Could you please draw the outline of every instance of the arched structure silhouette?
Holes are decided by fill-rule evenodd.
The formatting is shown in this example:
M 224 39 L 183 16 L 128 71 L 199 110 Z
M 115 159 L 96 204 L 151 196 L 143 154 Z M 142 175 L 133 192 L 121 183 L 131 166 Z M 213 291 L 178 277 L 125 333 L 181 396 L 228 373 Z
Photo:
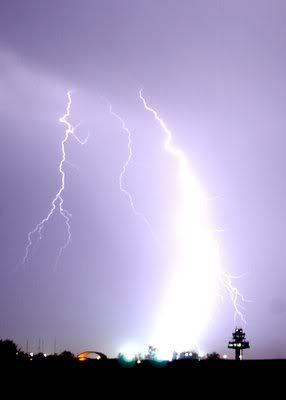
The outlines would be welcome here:
M 103 353 L 95 351 L 84 351 L 77 354 L 77 356 L 78 360 L 83 361 L 84 361 L 89 358 L 90 355 L 96 354 L 98 356 L 97 359 L 107 359 L 107 356 Z

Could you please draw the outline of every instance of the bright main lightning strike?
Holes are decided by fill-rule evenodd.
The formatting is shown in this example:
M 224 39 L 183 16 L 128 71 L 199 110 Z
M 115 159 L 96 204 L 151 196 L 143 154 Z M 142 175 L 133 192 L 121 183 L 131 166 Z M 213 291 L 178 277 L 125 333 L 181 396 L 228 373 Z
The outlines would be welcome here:
M 61 149 L 62 157 L 60 161 L 58 169 L 60 173 L 61 179 L 61 185 L 51 204 L 51 208 L 47 216 L 39 223 L 36 226 L 33 230 L 29 232 L 28 237 L 28 243 L 26 247 L 24 256 L 21 265 L 22 265 L 27 261 L 31 248 L 33 244 L 32 237 L 37 234 L 38 236 L 38 240 L 41 240 L 42 236 L 42 230 L 57 209 L 58 209 L 65 222 L 66 226 L 67 234 L 67 238 L 64 244 L 60 248 L 56 260 L 56 266 L 62 253 L 71 242 L 71 229 L 70 220 L 72 216 L 70 212 L 69 212 L 63 207 L 64 203 L 63 195 L 65 188 L 65 181 L 66 173 L 65 175 L 64 165 L 66 161 L 66 152 L 65 145 L 72 136 L 80 144 L 82 145 L 86 143 L 89 137 L 82 141 L 75 133 L 75 127 L 67 120 L 70 116 L 70 110 L 72 102 L 71 93 L 69 90 L 67 94 L 68 102 L 65 114 L 58 120 L 66 126 L 65 135 L 61 143 Z
M 237 288 L 233 287 L 231 279 L 222 269 L 218 245 L 213 237 L 213 232 L 209 226 L 208 218 L 207 199 L 192 172 L 187 158 L 183 151 L 174 145 L 172 134 L 165 123 L 159 116 L 156 110 L 150 107 L 143 96 L 141 88 L 139 95 L 145 109 L 151 113 L 159 124 L 165 134 L 164 149 L 178 162 L 178 183 L 180 194 L 180 200 L 174 222 L 175 228 L 175 255 L 173 274 L 169 288 L 158 317 L 155 328 L 153 339 L 153 343 L 167 353 L 174 350 L 183 351 L 191 346 L 196 346 L 201 335 L 211 317 L 211 313 L 217 296 L 218 285 L 220 281 L 229 292 L 235 311 L 235 315 L 240 317 L 241 321 L 245 322 L 241 311 L 242 307 L 238 303 L 239 298 L 243 299 Z
M 109 110 L 110 114 L 114 117 L 121 123 L 121 127 L 122 131 L 126 133 L 128 139 L 127 140 L 128 156 L 126 160 L 123 165 L 122 169 L 119 176 L 119 185 L 120 191 L 126 195 L 128 199 L 133 212 L 137 217 L 141 218 L 148 227 L 153 235 L 154 235 L 153 230 L 149 222 L 146 217 L 142 213 L 137 210 L 134 204 L 134 201 L 130 192 L 126 189 L 125 188 L 123 184 L 123 179 L 127 169 L 131 161 L 133 155 L 132 148 L 131 133 L 129 129 L 126 125 L 124 120 L 117 114 L 113 111 L 111 103 L 109 103 Z

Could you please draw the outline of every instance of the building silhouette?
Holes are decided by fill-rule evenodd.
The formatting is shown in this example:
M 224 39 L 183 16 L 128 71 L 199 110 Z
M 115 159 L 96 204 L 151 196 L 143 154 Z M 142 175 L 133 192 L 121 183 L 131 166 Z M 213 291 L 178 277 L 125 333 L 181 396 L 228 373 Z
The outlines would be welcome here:
M 242 328 L 236 328 L 232 335 L 233 339 L 228 343 L 228 348 L 236 350 L 235 351 L 235 359 L 239 361 L 243 359 L 243 350 L 246 349 L 250 348 L 249 343 L 249 342 L 245 340 L 245 333 L 244 333 Z

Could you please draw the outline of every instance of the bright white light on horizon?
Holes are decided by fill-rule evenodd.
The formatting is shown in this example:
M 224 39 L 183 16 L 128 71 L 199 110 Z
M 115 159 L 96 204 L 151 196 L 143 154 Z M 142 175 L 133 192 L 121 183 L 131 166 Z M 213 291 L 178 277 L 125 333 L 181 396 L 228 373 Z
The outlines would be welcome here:
M 120 352 L 126 361 L 131 361 L 135 359 L 136 355 L 138 352 L 138 347 L 133 344 L 127 344 L 121 348 Z
M 156 352 L 155 360 L 156 359 L 158 361 L 171 361 L 173 358 L 173 354 L 174 352 L 169 349 L 158 349 Z
M 199 354 L 199 358 L 203 358 L 204 357 L 206 353 L 203 351 L 199 351 L 198 356 Z

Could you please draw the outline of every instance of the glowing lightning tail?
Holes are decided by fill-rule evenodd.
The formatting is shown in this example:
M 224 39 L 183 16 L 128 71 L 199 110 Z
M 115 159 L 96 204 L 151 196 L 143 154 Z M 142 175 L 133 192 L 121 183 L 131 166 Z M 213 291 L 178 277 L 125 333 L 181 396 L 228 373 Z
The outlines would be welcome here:
M 86 143 L 88 139 L 88 135 L 82 142 L 75 133 L 75 128 L 68 120 L 70 113 L 71 103 L 72 105 L 71 93 L 69 90 L 67 94 L 68 102 L 65 114 L 58 120 L 66 126 L 65 134 L 64 138 L 61 143 L 61 151 L 62 157 L 59 166 L 59 170 L 61 177 L 61 185 L 59 190 L 56 195 L 52 201 L 52 205 L 47 217 L 42 220 L 33 230 L 29 232 L 28 237 L 28 243 L 25 249 L 25 253 L 22 261 L 20 265 L 24 265 L 29 257 L 30 250 L 33 244 L 32 238 L 36 233 L 38 237 L 37 243 L 42 237 L 42 230 L 46 224 L 52 216 L 57 208 L 64 219 L 66 225 L 67 233 L 67 239 L 65 243 L 61 246 L 56 260 L 56 266 L 63 251 L 64 251 L 71 241 L 71 231 L 70 220 L 72 216 L 63 206 L 64 202 L 63 195 L 65 187 L 65 177 L 64 164 L 66 161 L 66 155 L 65 146 L 67 142 L 71 136 L 76 139 L 78 143 L 82 145 Z
M 204 195 L 199 184 L 191 170 L 188 160 L 184 152 L 173 144 L 172 134 L 165 123 L 159 116 L 156 110 L 150 107 L 143 96 L 141 88 L 139 95 L 145 109 L 151 113 L 162 129 L 165 135 L 164 147 L 166 151 L 178 161 L 178 181 L 181 194 L 181 198 L 175 221 L 175 243 L 177 256 L 175 262 L 174 275 L 166 298 L 166 302 L 163 306 L 158 319 L 154 337 L 161 346 L 174 350 L 175 348 L 184 350 L 184 346 L 197 343 L 198 339 L 211 316 L 211 310 L 217 296 L 217 285 L 220 280 L 229 293 L 235 310 L 235 316 L 238 315 L 242 322 L 245 322 L 238 299 L 245 300 L 237 288 L 233 287 L 231 277 L 224 273 L 222 268 L 218 246 L 212 236 L 212 231 L 209 226 L 208 220 L 207 199 Z

